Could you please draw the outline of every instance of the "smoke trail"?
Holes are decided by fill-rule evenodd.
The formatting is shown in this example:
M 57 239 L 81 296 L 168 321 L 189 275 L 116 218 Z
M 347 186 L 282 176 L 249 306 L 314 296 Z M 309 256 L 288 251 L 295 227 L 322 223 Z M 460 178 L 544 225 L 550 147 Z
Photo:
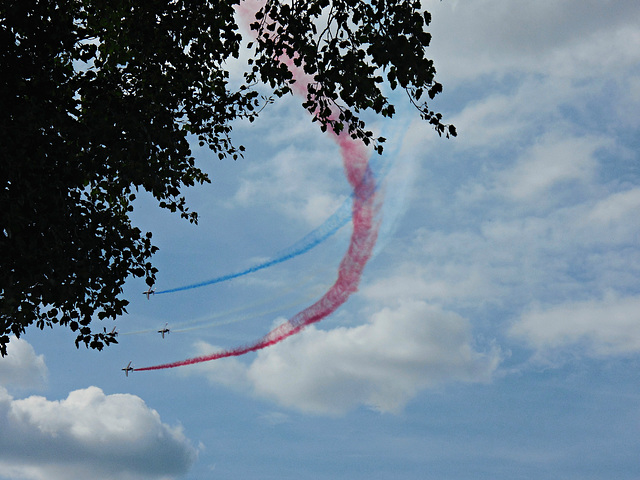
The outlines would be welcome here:
M 333 235 L 351 220 L 350 209 L 352 198 L 350 197 L 323 224 L 289 247 L 282 251 L 273 258 L 240 271 L 220 276 L 200 282 L 178 287 L 155 292 L 156 295 L 171 293 L 194 289 L 227 281 L 253 273 L 284 262 L 301 255 L 309 251 L 324 242 Z
M 293 285 L 289 285 L 280 295 L 267 297 L 253 303 L 243 305 L 239 307 L 214 313 L 195 319 L 177 323 L 172 323 L 172 332 L 186 332 L 199 329 L 208 328 L 231 324 L 246 320 L 254 319 L 266 316 L 308 303 L 312 299 L 317 298 L 326 290 L 327 286 L 315 286 L 305 295 L 298 295 L 287 304 L 283 303 L 285 298 L 291 293 L 295 291 L 299 292 L 304 285 L 313 282 L 315 277 L 309 276 Z
M 349 247 L 339 266 L 337 280 L 317 302 L 297 314 L 288 321 L 273 330 L 261 339 L 248 345 L 207 355 L 170 363 L 135 369 L 137 371 L 157 370 L 194 364 L 227 357 L 238 356 L 273 345 L 298 332 L 308 325 L 318 322 L 338 309 L 356 291 L 364 268 L 371 254 L 376 241 L 378 224 L 375 218 L 377 207 L 373 193 L 375 189 L 375 181 L 363 158 L 363 146 L 351 144 L 349 135 L 342 135 L 338 137 L 344 158 L 347 177 L 352 179 L 362 175 L 366 178 L 356 189 L 352 214 L 354 226 Z
M 293 300 L 287 304 L 279 303 L 277 306 L 241 315 L 237 314 L 267 303 L 272 303 L 272 299 L 266 302 L 264 301 L 252 305 L 214 314 L 207 317 L 185 322 L 174 323 L 170 323 L 171 333 L 183 333 L 208 328 L 224 326 L 244 321 L 261 318 L 275 313 L 282 312 L 289 309 L 303 304 L 320 295 L 317 291 L 312 291 L 303 297 Z M 154 333 L 158 332 L 157 328 L 127 332 L 118 332 L 120 336 L 124 336 Z M 216 319 L 226 318 L 221 321 Z
M 302 298 L 294 300 L 288 304 L 282 305 L 281 304 L 268 310 L 263 310 L 258 312 L 246 314 L 241 316 L 237 316 L 223 320 L 211 321 L 205 324 L 200 324 L 183 328 L 175 329 L 172 328 L 171 331 L 176 333 L 187 332 L 207 328 L 223 326 L 254 319 L 260 318 L 287 310 L 291 308 L 299 306 L 318 296 L 316 293 L 311 293 Z
M 251 274 L 294 258 L 308 252 L 331 237 L 351 220 L 352 203 L 354 194 L 352 193 L 334 213 L 322 224 L 304 237 L 277 254 L 273 258 L 239 271 L 223 275 L 199 282 L 169 289 L 156 291 L 155 295 L 180 292 L 220 283 Z M 391 161 L 375 158 L 370 168 L 378 180 L 377 185 L 385 178 L 390 169 Z
M 309 274 L 294 283 L 281 288 L 274 294 L 269 295 L 250 303 L 245 303 L 238 307 L 221 310 L 199 317 L 181 321 L 170 321 L 172 332 L 184 332 L 197 329 L 220 326 L 235 323 L 239 321 L 262 317 L 300 305 L 320 296 L 328 287 L 326 283 L 308 288 L 309 292 L 304 296 L 301 292 L 302 288 L 316 281 L 320 274 L 326 275 L 331 269 L 327 266 L 315 269 Z M 156 327 L 133 331 L 118 331 L 119 336 L 126 336 L 153 333 L 157 333 L 157 328 L 165 323 L 164 319 Z M 295 291 L 297 299 L 284 306 L 282 301 Z M 252 310 L 251 314 L 238 315 Z M 228 319 L 220 321 L 216 319 L 226 318 Z M 272 306 L 278 305 L 277 309 Z M 263 308 L 268 305 L 272 307 Z
M 376 181 L 368 162 L 369 153 L 362 141 L 353 138 L 344 131 L 337 135 L 331 129 L 327 129 L 340 147 L 346 177 L 354 191 L 352 210 L 353 229 L 348 249 L 339 266 L 337 280 L 318 301 L 295 315 L 288 321 L 279 326 L 257 341 L 248 345 L 176 362 L 134 369 L 138 371 L 159 370 L 204 362 L 227 357 L 238 356 L 273 345 L 300 331 L 305 327 L 321 320 L 335 311 L 357 290 L 363 270 L 372 253 L 377 237 L 379 224 L 376 215 L 379 207 L 376 195 Z M 309 78 L 299 69 L 295 68 L 290 60 L 282 59 L 293 72 L 297 81 L 294 85 L 294 90 L 300 95 L 306 95 Z
M 320 226 L 292 245 L 278 253 L 273 258 L 239 271 L 223 275 L 199 282 L 154 292 L 157 295 L 185 291 L 224 282 L 250 274 L 284 262 L 306 253 L 331 237 L 351 220 L 353 193 L 349 198 Z M 290 59 L 282 57 L 282 61 L 288 65 L 298 81 L 293 86 L 294 91 L 304 98 L 307 93 L 307 85 L 313 79 L 303 72 L 302 68 L 294 66 Z M 248 0 L 242 0 L 236 9 L 242 19 L 247 26 L 255 20 L 255 13 L 265 4 L 264 0 L 260 0 L 252 2 Z M 377 156 L 370 162 L 370 167 L 378 179 L 377 185 L 385 178 L 390 169 L 392 162 L 386 157 Z M 253 2 L 253 6 L 248 5 Z M 352 188 L 356 188 L 352 183 Z

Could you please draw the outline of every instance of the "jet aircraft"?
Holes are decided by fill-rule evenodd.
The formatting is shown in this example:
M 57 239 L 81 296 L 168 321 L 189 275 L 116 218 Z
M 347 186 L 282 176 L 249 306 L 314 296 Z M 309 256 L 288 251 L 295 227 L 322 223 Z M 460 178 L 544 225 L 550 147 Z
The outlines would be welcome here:
M 133 371 L 134 369 L 135 368 L 131 366 L 131 360 L 128 365 L 124 368 L 121 370 L 125 371 L 125 374 L 128 378 L 128 375 L 129 371 Z
M 164 339 L 165 335 L 166 332 L 166 334 L 170 333 L 170 329 L 168 327 L 168 323 L 167 321 L 164 328 L 160 330 L 157 332 L 161 334 L 163 339 Z
M 149 298 L 150 300 L 150 295 L 154 295 L 155 293 L 155 289 L 153 289 L 150 287 L 149 289 L 141 293 L 146 294 L 148 300 Z

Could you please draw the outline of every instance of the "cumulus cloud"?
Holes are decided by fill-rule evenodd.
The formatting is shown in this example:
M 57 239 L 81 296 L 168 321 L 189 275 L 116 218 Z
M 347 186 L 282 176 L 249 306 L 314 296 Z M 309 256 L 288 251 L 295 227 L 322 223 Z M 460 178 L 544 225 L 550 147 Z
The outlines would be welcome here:
M 637 213 L 640 206 L 640 189 L 635 187 L 619 189 L 618 185 L 599 185 L 592 172 L 583 178 L 578 172 L 576 177 L 550 175 L 555 181 L 540 181 L 528 191 L 527 201 L 513 201 L 508 191 L 483 185 L 497 185 L 492 174 L 476 181 L 483 187 L 477 189 L 473 202 L 466 197 L 443 193 L 442 201 L 436 196 L 432 203 L 446 209 L 443 214 L 434 208 L 424 216 L 428 219 L 443 216 L 433 228 L 419 227 L 405 237 L 396 239 L 386 253 L 390 258 L 383 271 L 378 271 L 360 291 L 370 301 L 391 303 L 397 300 L 423 299 L 469 316 L 474 312 L 491 308 L 498 325 L 500 318 L 517 316 L 535 300 L 545 304 L 558 304 L 569 299 L 601 298 L 607 291 L 622 292 L 638 291 L 640 287 L 640 250 L 636 247 L 640 234 L 640 224 Z M 582 195 L 567 195 L 580 189 L 550 188 L 568 179 L 580 182 Z M 526 183 L 525 175 L 515 174 L 530 155 L 525 154 L 513 169 L 504 169 L 515 183 L 518 178 Z M 591 144 L 576 142 L 575 150 L 590 152 L 600 143 L 595 141 Z M 586 160 L 590 170 L 594 158 Z
M 452 310 L 468 312 L 491 308 L 503 334 L 505 318 L 520 318 L 508 332 L 536 348 L 564 348 L 584 342 L 598 355 L 635 351 L 637 338 L 631 325 L 635 298 L 612 292 L 637 291 L 640 266 L 638 207 L 640 202 L 634 171 L 623 176 L 608 172 L 608 166 L 623 170 L 616 158 L 626 141 L 617 129 L 637 125 L 640 84 L 635 78 L 640 55 L 640 4 L 634 0 L 612 1 L 582 0 L 526 2 L 515 8 L 509 0 L 430 1 L 424 6 L 434 14 L 432 54 L 447 96 L 453 87 L 454 113 L 447 117 L 461 133 L 455 141 L 442 144 L 425 123 L 410 124 L 402 153 L 419 157 L 420 165 L 411 175 L 416 178 L 419 209 L 410 212 L 413 235 L 390 244 L 388 269 L 361 289 L 364 299 L 396 306 L 381 310 L 362 326 L 325 331 L 314 328 L 260 353 L 249 366 L 237 359 L 200 366 L 214 383 L 242 388 L 286 406 L 312 412 L 339 413 L 363 404 L 386 412 L 400 409 L 421 390 L 450 380 L 481 381 L 489 379 L 499 360 L 497 351 L 481 352 L 474 349 L 468 322 Z M 325 169 L 326 155 L 319 143 L 310 155 L 306 144 L 296 143 L 247 172 L 235 199 L 239 202 L 266 201 L 293 216 L 321 221 L 338 201 L 337 190 L 315 172 Z M 456 111 L 455 92 L 474 96 Z M 278 129 L 283 141 L 289 141 L 292 131 Z M 297 170 L 299 157 L 305 157 L 304 170 Z M 213 348 L 201 343 L 199 354 Z M 534 299 L 546 307 L 530 308 Z M 622 332 L 630 327 L 632 333 L 625 339 Z
M 46 382 L 48 373 L 43 355 L 37 355 L 31 345 L 23 339 L 12 337 L 8 346 L 8 355 L 4 357 L 0 358 L 0 385 L 5 387 L 32 388 L 42 387 Z
M 161 422 L 158 412 L 148 407 L 138 396 L 126 394 L 105 395 L 97 386 L 71 392 L 65 400 L 52 401 L 40 396 L 33 396 L 23 399 L 14 399 L 5 389 L 0 390 L 0 473 L 11 478 L 59 480 L 89 478 L 104 480 L 119 479 L 167 479 L 185 473 L 195 461 L 197 452 L 179 427 L 171 427 Z
M 640 188 L 632 188 L 630 189 L 616 192 L 597 202 L 591 210 L 585 217 L 584 225 L 596 225 L 601 228 L 604 227 L 608 229 L 614 228 L 618 230 L 623 227 L 633 225 L 633 219 L 637 218 L 637 213 L 640 208 Z
M 330 143 L 325 148 L 319 147 L 312 151 L 305 147 L 288 146 L 272 158 L 251 165 L 247 170 L 234 197 L 234 201 L 241 206 L 268 205 L 297 220 L 302 220 L 312 225 L 320 223 L 333 213 L 338 206 L 345 200 L 348 189 L 346 182 L 342 185 L 343 191 L 339 193 L 339 188 L 327 173 L 341 169 L 341 159 L 339 154 Z M 327 151 L 334 153 L 327 155 Z
M 590 131 L 638 126 L 637 67 L 640 61 L 640 4 L 632 0 L 617 1 L 613 9 L 611 2 L 570 0 L 565 2 L 528 2 L 515 8 L 509 0 L 469 0 L 462 3 L 433 0 L 425 5 L 433 14 L 432 26 L 433 40 L 430 53 L 438 70 L 438 78 L 445 86 L 445 93 L 436 101 L 456 103 L 457 86 L 473 87 L 472 101 L 464 102 L 462 110 L 448 114 L 448 119 L 458 127 L 459 136 L 450 148 L 463 150 L 484 147 L 482 153 L 486 154 L 500 146 L 507 148 L 521 147 L 545 132 L 554 132 L 559 136 L 576 136 L 576 124 L 567 117 L 577 113 L 585 118 L 591 117 Z
M 270 108 L 269 113 L 250 125 L 244 125 L 244 134 L 261 139 L 253 148 L 268 146 L 269 156 L 261 156 L 253 150 L 255 160 L 245 165 L 236 191 L 228 205 L 232 207 L 247 207 L 266 206 L 293 219 L 313 225 L 323 222 L 342 203 L 351 191 L 347 181 L 335 182 L 342 174 L 343 165 L 339 149 L 332 139 L 323 134 L 303 108 L 293 108 L 293 119 L 291 105 L 299 102 L 299 97 L 285 97 Z
M 524 3 L 515 8 L 510 0 L 470 0 L 462 3 L 431 0 L 425 4 L 434 16 L 430 30 L 434 39 L 432 48 L 436 62 L 444 76 L 444 84 L 488 74 L 512 74 L 519 72 L 553 74 L 565 76 L 594 76 L 606 73 L 613 68 L 636 64 L 639 58 L 637 27 L 640 17 L 640 8 L 634 0 L 607 1 L 593 0 L 570 0 L 559 2 L 549 0 Z
M 555 349 L 577 344 L 584 344 L 590 353 L 597 355 L 614 355 L 640 352 L 640 296 L 621 296 L 609 291 L 602 299 L 591 299 L 582 301 L 568 302 L 558 305 L 542 307 L 537 306 L 522 314 L 510 329 L 510 334 L 523 340 L 536 349 L 543 350 Z
M 212 368 L 211 380 L 224 383 L 230 377 L 220 372 L 228 367 L 233 370 L 239 383 L 249 385 L 256 395 L 270 399 L 283 406 L 317 414 L 340 414 L 362 405 L 384 412 L 398 412 L 422 390 L 451 382 L 485 382 L 490 380 L 500 361 L 499 351 L 493 347 L 484 353 L 474 348 L 470 325 L 464 318 L 420 301 L 401 302 L 396 308 L 385 308 L 374 314 L 366 324 L 350 328 L 344 327 L 326 331 L 311 327 L 279 344 L 259 352 L 256 359 L 248 366 L 243 366 L 245 375 L 238 375 L 240 362 L 200 367 L 205 371 Z
M 179 373 L 187 376 L 194 375 L 204 375 L 210 382 L 236 390 L 246 392 L 250 392 L 251 386 L 246 375 L 247 372 L 245 363 L 234 357 L 229 357 L 210 362 L 196 364 L 183 369 L 179 369 Z M 194 345 L 196 357 L 209 354 L 213 351 L 222 350 L 222 347 L 215 346 L 203 341 L 199 341 Z
M 511 167 L 501 172 L 498 177 L 498 189 L 511 198 L 523 201 L 545 194 L 553 187 L 559 184 L 565 187 L 568 182 L 575 181 L 587 183 L 593 178 L 598 163 L 594 155 L 595 151 L 606 143 L 604 140 L 587 137 L 568 137 L 551 134 L 543 137 L 535 144 Z

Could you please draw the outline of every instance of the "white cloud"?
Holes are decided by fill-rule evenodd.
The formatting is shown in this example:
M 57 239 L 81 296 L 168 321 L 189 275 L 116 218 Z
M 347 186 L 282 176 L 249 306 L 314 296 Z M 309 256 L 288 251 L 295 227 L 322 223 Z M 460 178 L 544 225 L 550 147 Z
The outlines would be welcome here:
M 402 154 L 419 156 L 423 172 L 414 172 L 422 196 L 416 217 L 407 219 L 416 235 L 390 246 L 389 270 L 360 290 L 366 299 L 397 306 L 381 310 L 364 326 L 324 331 L 311 327 L 301 334 L 260 353 L 248 367 L 239 359 L 200 366 L 214 383 L 250 389 L 285 406 L 313 412 L 336 413 L 364 404 L 386 411 L 398 410 L 422 389 L 450 380 L 472 381 L 489 379 L 499 356 L 494 352 L 480 354 L 473 349 L 468 322 L 445 309 L 483 310 L 488 304 L 501 311 L 495 322 L 502 329 L 506 318 L 518 317 L 535 299 L 548 306 L 564 299 L 600 297 L 607 291 L 632 291 L 638 284 L 640 253 L 635 246 L 640 235 L 637 218 L 640 196 L 630 184 L 606 183 L 606 164 L 623 148 L 616 128 L 637 118 L 638 82 L 630 79 L 640 60 L 640 5 L 636 0 L 610 1 L 583 0 L 518 2 L 503 0 L 432 1 L 425 6 L 434 14 L 432 52 L 444 87 L 471 86 L 474 90 L 457 91 L 476 100 L 463 103 L 456 115 L 447 119 L 457 126 L 461 136 L 443 145 L 425 123 L 410 125 Z M 245 205 L 265 202 L 296 218 L 312 218 L 317 224 L 330 214 L 342 191 L 330 183 L 340 165 L 337 157 L 329 159 L 333 177 L 317 175 L 327 171 L 327 153 L 306 125 L 303 111 L 295 122 L 276 121 L 260 127 L 272 145 L 291 144 L 271 159 L 262 160 L 248 171 L 235 199 Z M 622 316 L 615 316 L 608 330 L 597 329 L 590 316 L 578 327 L 564 331 L 562 321 L 548 338 L 524 320 L 556 318 L 563 307 L 559 306 L 522 313 L 521 336 L 538 348 L 554 344 L 558 348 L 587 340 L 599 355 L 636 349 L 634 337 L 625 342 L 619 335 L 626 327 Z M 619 303 L 572 301 L 566 304 L 580 312 L 609 308 L 615 313 L 625 309 L 631 298 L 613 294 Z M 439 303 L 441 310 L 424 302 Z
M 559 305 L 543 307 L 535 307 L 524 313 L 514 324 L 510 330 L 511 335 L 522 339 L 535 348 L 542 350 L 554 349 L 579 344 L 585 344 L 591 353 L 597 355 L 627 354 L 640 352 L 640 296 L 621 296 L 609 291 L 602 299 L 594 299 L 564 303 Z
M 29 343 L 22 339 L 11 337 L 8 347 L 8 355 L 4 357 L 0 358 L 0 385 L 6 387 L 31 388 L 42 387 L 46 382 L 48 373 L 43 355 L 36 355 L 35 351 Z
M 490 155 L 497 151 L 520 153 L 520 149 L 536 142 L 567 138 L 581 138 L 576 132 L 575 115 L 572 119 L 566 114 L 572 110 L 585 118 L 594 116 L 593 110 L 586 106 L 615 80 L 598 79 L 591 81 L 577 82 L 572 78 L 557 77 L 545 75 L 525 75 L 511 81 L 509 87 L 497 89 L 491 87 L 490 80 L 478 80 L 479 86 L 486 89 L 483 95 L 478 95 L 471 101 L 467 102 L 461 110 L 446 120 L 456 125 L 459 133 L 458 137 L 446 145 L 448 149 L 459 149 L 467 153 Z M 601 142 L 603 138 L 617 123 L 612 119 L 603 120 L 602 131 L 585 135 L 587 140 Z M 626 104 L 637 102 L 629 92 L 623 90 L 622 95 Z M 431 143 L 441 144 L 437 139 L 427 135 Z M 450 99 L 455 99 L 455 91 L 450 94 Z M 421 125 L 422 130 L 426 132 L 426 127 Z
M 0 474 L 13 478 L 58 480 L 89 478 L 104 480 L 119 479 L 168 479 L 185 473 L 196 459 L 197 451 L 185 437 L 180 427 L 171 427 L 161 422 L 158 412 L 149 408 L 138 396 L 126 394 L 105 395 L 97 386 L 71 392 L 65 400 L 52 401 L 40 396 L 33 396 L 23 399 L 14 399 L 4 389 L 0 390 Z
M 633 220 L 637 218 L 637 214 L 640 208 L 640 188 L 633 188 L 628 190 L 614 193 L 598 202 L 592 209 L 585 220 L 585 224 L 596 224 L 602 227 L 618 227 L 624 225 L 633 225 Z
M 304 221 L 312 226 L 321 223 L 344 201 L 350 190 L 346 181 L 339 183 L 335 182 L 335 174 L 341 171 L 341 157 L 333 145 L 318 147 L 310 151 L 308 147 L 291 145 L 278 152 L 273 158 L 263 159 L 249 166 L 233 199 L 241 206 L 259 206 L 279 210 L 291 218 Z
M 246 368 L 246 374 L 237 376 L 239 382 L 249 382 L 255 394 L 272 400 L 283 406 L 317 414 L 340 414 L 364 404 L 381 412 L 397 412 L 422 390 L 451 382 L 488 382 L 500 361 L 499 351 L 492 348 L 487 353 L 474 350 L 469 322 L 458 315 L 444 311 L 420 301 L 406 301 L 399 304 L 397 308 L 385 308 L 374 314 L 368 323 L 355 327 L 322 331 L 312 326 L 297 335 L 258 353 L 257 358 Z M 202 372 L 211 367 L 213 382 L 224 382 L 230 377 L 219 372 L 227 367 L 223 364 L 202 367 Z M 237 375 L 239 361 L 229 365 Z
M 498 190 L 484 186 L 497 184 L 494 173 L 475 180 L 475 197 L 436 191 L 428 182 L 424 187 L 433 196 L 423 203 L 434 206 L 421 211 L 428 224 L 432 217 L 438 220 L 432 228 L 420 227 L 422 220 L 416 216 L 408 219 L 416 225 L 410 236 L 395 239 L 385 253 L 390 258 L 361 291 L 370 300 L 389 303 L 397 300 L 423 299 L 466 314 L 491 305 L 523 309 L 535 298 L 544 303 L 603 294 L 608 290 L 626 292 L 640 289 L 640 251 L 637 247 L 640 231 L 637 212 L 640 207 L 640 189 L 634 187 L 617 191 L 617 185 L 598 185 L 594 173 L 584 173 L 579 195 L 572 195 L 577 189 L 549 189 L 548 185 L 571 178 L 574 174 L 551 175 L 551 181 L 537 182 L 535 188 L 528 186 L 526 202 L 504 201 L 509 198 L 495 193 L 509 192 L 507 186 L 525 184 L 519 188 L 526 191 L 527 178 L 519 169 L 523 163 L 517 163 L 503 178 L 509 177 Z M 571 139 L 558 150 L 585 152 L 578 157 L 586 157 L 587 170 L 592 171 L 594 159 L 588 153 L 600 143 Z M 583 174 L 579 169 L 575 174 L 579 180 Z M 518 315 L 519 310 L 508 315 Z
M 490 280 L 490 271 L 486 269 L 486 262 L 482 259 L 487 259 L 482 250 L 489 250 L 476 235 L 463 233 L 443 236 L 439 233 L 429 234 L 421 230 L 416 237 L 410 260 L 394 266 L 393 272 L 376 279 L 361 289 L 363 295 L 373 301 L 389 303 L 398 300 L 422 299 L 441 303 L 473 300 L 473 303 L 496 295 L 495 287 Z M 459 258 L 462 251 L 466 254 L 466 259 Z M 421 238 L 425 238 L 425 243 L 421 243 Z M 435 255 L 429 255 L 428 251 L 432 251 Z M 447 251 L 451 255 L 447 259 Z
M 638 97 L 635 79 L 640 61 L 640 3 L 630 0 L 618 2 L 569 0 L 561 2 L 547 1 L 514 3 L 507 0 L 470 0 L 460 3 L 435 0 L 426 4 L 434 18 L 432 25 L 433 41 L 430 51 L 438 71 L 438 77 L 445 87 L 445 92 L 435 100 L 455 105 L 457 95 L 469 96 L 468 90 L 456 89 L 463 84 L 472 89 L 472 100 L 464 102 L 459 112 L 447 114 L 447 120 L 458 126 L 459 137 L 447 149 L 462 149 L 466 154 L 477 153 L 476 157 L 489 157 L 501 147 L 514 156 L 520 154 L 519 149 L 546 132 L 554 132 L 557 138 L 578 136 L 573 116 L 578 115 L 592 123 L 590 130 L 596 135 L 617 134 L 616 129 L 628 129 L 638 125 Z
M 516 74 L 522 72 L 574 77 L 590 77 L 609 73 L 614 69 L 635 65 L 640 57 L 639 43 L 640 5 L 634 0 L 567 0 L 560 2 L 552 0 L 514 3 L 508 0 L 469 0 L 461 3 L 432 0 L 425 5 L 434 14 L 430 30 L 433 34 L 432 51 L 444 84 L 490 74 Z
M 498 188 L 509 197 L 518 200 L 528 200 L 546 193 L 555 185 L 575 181 L 586 183 L 591 181 L 598 165 L 598 161 L 594 157 L 595 150 L 606 144 L 605 140 L 588 137 L 561 137 L 551 134 L 543 137 L 526 152 L 524 156 L 517 160 L 514 166 L 499 173 L 497 181 Z
M 246 377 L 246 365 L 241 361 L 234 357 L 229 357 L 210 362 L 195 364 L 184 369 L 180 369 L 179 373 L 187 376 L 194 375 L 204 375 L 210 382 L 237 390 L 244 391 L 249 391 L 251 386 Z M 222 347 L 215 346 L 203 341 L 200 341 L 195 344 L 196 356 L 200 356 L 207 355 L 214 351 L 222 350 Z

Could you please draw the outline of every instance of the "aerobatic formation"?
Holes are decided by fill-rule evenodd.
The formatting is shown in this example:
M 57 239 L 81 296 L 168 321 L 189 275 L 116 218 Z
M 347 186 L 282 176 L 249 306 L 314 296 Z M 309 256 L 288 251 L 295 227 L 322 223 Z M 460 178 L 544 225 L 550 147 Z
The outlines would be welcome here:
M 168 290 L 154 292 L 150 289 L 144 293 L 148 296 L 152 294 L 162 294 L 195 288 L 220 282 L 241 276 L 276 264 L 304 253 L 325 240 L 352 219 L 353 228 L 348 248 L 339 265 L 336 281 L 319 300 L 301 311 L 257 341 L 243 346 L 175 362 L 140 368 L 131 368 L 131 363 L 124 369 L 126 374 L 130 371 L 144 371 L 164 369 L 205 362 L 227 357 L 238 356 L 273 345 L 299 332 L 307 326 L 319 321 L 336 311 L 358 288 L 363 270 L 371 256 L 378 236 L 379 222 L 378 214 L 381 204 L 381 195 L 377 188 L 380 170 L 377 178 L 369 162 L 371 152 L 360 139 L 354 139 L 344 130 L 339 135 L 328 129 L 328 133 L 336 142 L 340 149 L 346 176 L 353 191 L 351 197 L 325 224 L 272 260 L 233 274 L 218 277 L 208 281 Z M 290 68 L 296 80 L 294 91 L 297 95 L 306 96 L 310 78 L 288 58 L 281 59 Z M 241 16 L 247 20 L 255 17 L 255 10 L 251 10 L 244 1 L 243 6 L 238 9 Z M 348 210 L 349 203 L 351 207 L 350 216 Z M 257 9 L 261 3 L 255 2 Z

